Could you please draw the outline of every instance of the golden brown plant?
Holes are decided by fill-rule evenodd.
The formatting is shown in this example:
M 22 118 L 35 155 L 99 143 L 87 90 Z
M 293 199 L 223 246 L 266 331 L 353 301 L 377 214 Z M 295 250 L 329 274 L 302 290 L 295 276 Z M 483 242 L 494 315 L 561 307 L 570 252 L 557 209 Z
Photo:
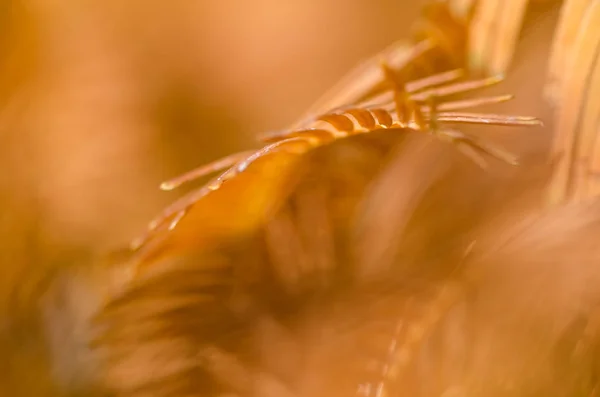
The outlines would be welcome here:
M 255 152 L 235 154 L 162 185 L 169 189 L 189 180 L 227 168 L 225 172 L 171 206 L 158 218 L 151 223 L 149 234 L 133 245 L 142 250 L 140 262 L 147 261 L 145 257 L 155 255 L 152 242 L 146 247 L 147 240 L 158 235 L 159 250 L 163 251 L 173 245 L 182 245 L 189 235 L 194 246 L 203 240 L 218 241 L 228 236 L 245 233 L 265 221 L 266 214 L 277 206 L 276 191 L 287 192 L 280 182 L 261 183 L 260 180 L 287 179 L 287 167 L 296 165 L 293 157 L 341 138 L 385 129 L 398 133 L 413 131 L 428 132 L 454 143 L 460 151 L 472 158 L 477 164 L 486 167 L 481 152 L 515 165 L 517 160 L 507 153 L 481 141 L 445 126 L 443 124 L 484 124 L 512 126 L 541 124 L 536 118 L 457 112 L 463 109 L 506 101 L 511 97 L 506 95 L 471 99 L 456 99 L 456 95 L 498 83 L 501 79 L 496 77 L 450 84 L 462 76 L 462 70 L 439 71 L 449 65 L 464 66 L 464 49 L 460 47 L 466 36 L 464 28 L 442 1 L 425 8 L 423 21 L 417 25 L 415 44 L 407 48 L 402 45 L 395 45 L 379 56 L 379 66 L 372 61 L 350 74 L 353 81 L 337 89 L 320 101 L 319 112 L 313 111 L 289 130 L 268 134 L 262 139 L 270 144 Z M 245 199 L 253 210 L 228 202 L 227 196 L 233 196 L 236 204 L 245 190 L 251 195 Z M 215 194 L 226 184 L 234 184 L 217 198 L 204 197 Z M 252 164 L 251 176 L 241 176 Z M 277 176 L 273 176 L 266 169 L 276 168 Z M 439 72 L 428 76 L 428 71 Z M 253 185 L 262 187 L 250 189 Z
M 150 231 L 121 257 L 85 268 L 63 269 L 57 276 L 33 278 L 18 289 L 13 301 L 42 306 L 44 333 L 49 341 L 53 380 L 75 392 L 92 386 L 116 396 L 349 396 L 596 395 L 600 384 L 598 309 L 600 208 L 595 200 L 563 206 L 562 201 L 595 197 L 600 85 L 597 63 L 599 1 L 433 0 L 416 23 L 412 40 L 393 45 L 359 67 L 287 129 L 264 135 L 265 148 L 230 156 L 162 184 L 166 190 L 225 169 L 222 174 L 170 206 L 151 225 Z M 556 113 L 555 168 L 539 163 L 511 168 L 517 159 L 491 142 L 489 124 L 520 126 L 539 124 L 536 118 L 504 116 L 463 110 L 506 101 L 511 96 L 494 94 L 464 99 L 465 92 L 498 83 L 514 61 L 521 62 L 517 48 L 529 7 L 537 2 L 562 7 L 549 67 L 548 92 Z M 555 209 L 542 209 L 548 186 Z M 504 161 L 488 163 L 490 156 Z M 46 291 L 38 302 L 39 289 Z
M 106 383 L 120 396 L 188 395 L 293 396 L 586 395 L 594 394 L 600 380 L 597 358 L 600 336 L 597 324 L 600 250 L 594 240 L 600 229 L 598 203 L 565 206 L 545 213 L 541 209 L 543 189 L 549 169 L 522 171 L 525 176 L 502 179 L 498 166 L 483 174 L 470 162 L 461 161 L 452 146 L 445 146 L 436 138 L 447 137 L 479 162 L 478 150 L 512 162 L 506 154 L 459 133 L 448 134 L 444 122 L 527 124 L 536 120 L 492 115 L 453 113 L 453 109 L 495 102 L 505 98 L 439 100 L 446 94 L 460 94 L 471 86 L 487 85 L 489 80 L 443 85 L 457 77 L 456 66 L 472 72 L 507 70 L 528 2 L 480 1 L 473 10 L 471 2 L 437 2 L 425 10 L 412 46 L 395 45 L 383 53 L 384 67 L 377 59 L 367 62 L 286 131 L 266 136 L 271 144 L 254 153 L 235 155 L 167 183 L 168 188 L 225 167 L 230 169 L 169 209 L 154 223 L 127 265 L 132 278 L 100 314 L 100 324 L 107 327 L 95 341 L 106 355 Z M 596 94 L 592 83 L 586 102 L 575 102 L 568 118 L 585 108 L 587 131 L 597 123 Z M 586 79 L 574 70 L 562 85 L 583 89 Z M 583 25 L 580 44 L 595 47 L 594 28 Z M 592 59 L 589 51 L 581 50 L 579 67 L 587 70 Z M 583 15 L 594 21 L 596 2 Z
M 556 132 L 554 150 L 552 154 L 557 163 L 557 167 L 550 190 L 550 203 L 586 200 L 591 197 L 597 197 L 600 192 L 598 181 L 600 166 L 600 98 L 600 2 L 596 0 L 584 1 L 569 0 L 565 2 L 555 40 L 553 57 L 550 62 L 550 76 L 548 94 L 556 108 Z
M 536 216 L 536 206 L 521 196 L 525 190 L 539 199 L 540 189 L 519 178 L 500 180 L 497 167 L 488 176 L 456 157 L 452 146 L 444 146 L 437 138 L 450 137 L 454 145 L 482 164 L 479 151 L 513 162 L 505 153 L 458 132 L 448 133 L 444 123 L 535 125 L 535 119 L 479 114 L 460 114 L 453 110 L 502 101 L 506 96 L 443 101 L 444 97 L 489 84 L 489 79 L 446 85 L 459 75 L 448 67 L 466 67 L 467 21 L 453 16 L 450 4 L 439 2 L 426 10 L 412 47 L 395 46 L 385 51 L 383 68 L 375 59 L 350 76 L 353 82 L 338 87 L 289 130 L 266 136 L 270 144 L 257 152 L 234 155 L 166 183 L 167 189 L 230 166 L 223 174 L 166 210 L 151 226 L 127 265 L 131 279 L 100 314 L 100 324 L 107 327 L 94 342 L 106 356 L 106 382 L 118 395 L 145 396 L 179 395 L 330 396 L 542 394 L 559 395 L 593 390 L 598 374 L 588 360 L 594 356 L 594 349 L 568 362 L 582 334 L 598 331 L 585 325 L 593 314 L 599 298 L 592 292 L 598 281 L 597 250 L 584 239 L 567 240 L 580 233 L 595 233 L 599 226 L 595 207 L 587 208 L 591 221 L 584 221 L 578 207 L 547 215 L 524 224 L 509 224 L 519 215 Z M 559 256 L 570 245 L 586 254 L 572 274 L 569 260 Z M 509 54 L 492 61 L 492 69 L 505 67 Z M 490 194 L 489 178 L 503 191 Z M 544 175 L 535 174 L 531 179 L 541 185 Z M 567 225 L 571 215 L 577 224 Z

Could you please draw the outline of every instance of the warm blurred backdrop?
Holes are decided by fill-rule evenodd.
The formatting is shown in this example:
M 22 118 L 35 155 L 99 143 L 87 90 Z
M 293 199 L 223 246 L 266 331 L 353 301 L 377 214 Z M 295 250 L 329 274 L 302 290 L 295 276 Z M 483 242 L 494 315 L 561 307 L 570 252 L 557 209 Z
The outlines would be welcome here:
M 355 64 L 406 35 L 424 0 L 297 0 L 147 1 L 0 0 L 0 305 L 0 333 L 18 322 L 29 330 L 27 314 L 19 320 L 4 313 L 22 312 L 14 304 L 23 301 L 13 296 L 13 286 L 25 280 L 34 284 L 42 281 L 30 276 L 59 263 L 79 263 L 81 259 L 125 245 L 145 227 L 147 220 L 182 192 L 164 193 L 157 188 L 163 180 L 232 151 L 253 146 L 257 133 L 282 128 L 297 118 Z M 541 95 L 551 37 L 558 15 L 556 1 L 532 2 L 514 62 L 506 83 L 498 91 L 516 93 L 517 100 L 498 107 L 498 112 L 515 111 L 544 118 L 549 128 L 518 140 L 512 135 L 489 134 L 535 163 L 547 154 L 552 121 Z M 30 337 L 23 330 L 22 340 L 2 339 L 7 360 L 0 359 L 0 375 L 13 380 L 14 396 L 44 396 L 44 370 L 26 359 L 23 351 L 32 353 L 43 367 L 36 334 Z M 17 353 L 9 353 L 16 342 L 22 349 Z M 29 374 L 34 382 L 25 382 L 22 374 Z
M 31 280 L 57 264 L 70 263 L 127 244 L 160 208 L 181 193 L 163 193 L 157 188 L 162 180 L 236 149 L 250 147 L 257 132 L 281 128 L 292 121 L 358 61 L 405 35 L 420 6 L 419 2 L 357 0 L 247 1 L 141 1 L 1 0 L 0 7 L 0 223 L 1 246 L 0 265 L 0 325 L 23 321 L 28 330 L 30 308 L 11 308 L 10 321 L 5 312 L 14 303 L 13 288 L 24 280 Z M 42 395 L 44 373 L 26 352 L 39 357 L 38 334 L 17 342 L 23 345 L 6 353 L 0 368 L 17 396 Z M 15 344 L 13 336 L 1 341 L 5 347 Z M 20 312 L 26 319 L 14 320 L 14 312 Z
M 103 248 L 124 243 L 143 227 L 145 221 L 173 196 L 157 191 L 159 181 L 237 148 L 249 146 L 257 132 L 286 127 L 355 63 L 408 33 L 411 20 L 417 15 L 420 4 L 394 1 L 272 1 L 250 2 L 235 0 L 219 2 L 194 1 L 156 2 L 86 2 L 9 0 L 2 13 L 3 61 L 9 73 L 3 73 L 3 101 L 11 101 L 2 118 L 2 169 L 2 194 L 12 202 L 13 213 L 25 211 L 58 244 Z M 28 222 L 18 215 L 20 225 Z

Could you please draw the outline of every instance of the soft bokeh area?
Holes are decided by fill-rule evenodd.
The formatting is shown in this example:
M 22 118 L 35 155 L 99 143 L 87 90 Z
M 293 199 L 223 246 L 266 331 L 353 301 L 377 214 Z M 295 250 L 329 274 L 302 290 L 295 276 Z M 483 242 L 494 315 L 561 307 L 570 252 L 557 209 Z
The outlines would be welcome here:
M 14 308 L 24 300 L 11 295 L 16 284 L 28 282 L 36 286 L 45 269 L 83 261 L 93 255 L 124 246 L 144 229 L 150 218 L 182 192 L 166 193 L 158 190 L 161 181 L 237 149 L 254 147 L 256 133 L 281 128 L 292 122 L 354 64 L 407 34 L 409 26 L 419 11 L 420 3 L 386 0 L 218 1 L 141 1 L 3 0 L 0 4 L 0 221 L 2 254 L 0 258 L 0 331 L 8 320 L 6 309 L 27 317 L 33 308 Z M 18 360 L 25 348 L 1 360 L 2 382 L 14 381 L 17 395 L 32 396 L 44 389 L 45 374 L 36 370 L 41 360 L 31 361 L 31 356 Z M 31 346 L 34 357 L 43 351 Z M 35 343 L 24 337 L 23 346 Z M 23 376 L 31 376 L 31 384 Z
M 165 192 L 158 190 L 162 181 L 236 150 L 258 147 L 257 134 L 283 128 L 293 122 L 355 65 L 401 38 L 406 38 L 425 0 L 172 0 L 168 2 L 153 0 L 0 0 L 0 261 L 0 396 L 57 396 L 56 379 L 69 383 L 71 370 L 49 364 L 47 341 L 41 335 L 36 294 L 48 279 L 65 267 L 84 267 L 100 255 L 123 248 L 144 229 L 152 217 L 187 189 Z M 532 115 L 543 119 L 547 127 L 520 135 L 493 128 L 486 130 L 486 137 L 523 156 L 523 164 L 535 167 L 545 163 L 552 136 L 552 114 L 542 95 L 547 60 L 558 15 L 557 1 L 538 1 L 530 3 L 514 62 L 505 82 L 488 93 L 515 93 L 516 100 L 498 106 L 493 112 Z M 77 308 L 95 304 L 87 288 L 69 295 Z M 75 352 L 79 348 L 61 340 L 61 329 L 52 331 L 53 345 Z M 104 278 L 87 275 L 91 285 L 103 283 Z M 54 363 L 62 353 L 60 348 L 52 352 Z M 61 322 L 61 313 L 43 313 L 55 317 Z
M 197 1 L 149 2 L 90 1 L 86 2 L 10 0 L 2 9 L 2 136 L 2 197 L 15 220 L 2 222 L 13 232 L 15 222 L 25 229 L 33 217 L 42 241 L 52 240 L 51 244 L 103 249 L 124 243 L 136 234 L 159 208 L 175 196 L 157 191 L 160 181 L 231 151 L 253 145 L 256 133 L 286 127 L 356 62 L 376 52 L 398 38 L 406 35 L 420 5 L 393 1 L 271 1 L 249 2 L 237 0 L 218 2 Z

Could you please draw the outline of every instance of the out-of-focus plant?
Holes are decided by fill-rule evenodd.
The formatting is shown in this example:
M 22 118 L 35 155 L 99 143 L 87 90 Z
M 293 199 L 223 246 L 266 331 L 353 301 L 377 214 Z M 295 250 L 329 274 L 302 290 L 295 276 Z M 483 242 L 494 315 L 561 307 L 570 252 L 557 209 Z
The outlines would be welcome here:
M 404 393 L 430 395 L 589 393 L 597 388 L 597 250 L 593 237 L 599 232 L 597 204 L 562 207 L 562 202 L 595 197 L 598 120 L 598 1 L 455 0 L 433 1 L 416 17 L 420 4 L 324 1 L 251 3 L 233 0 L 217 3 L 188 2 L 104 3 L 36 2 L 10 9 L 2 29 L 29 32 L 7 42 L 1 98 L 7 104 L 0 123 L 11 149 L 2 161 L 14 169 L 3 185 L 11 212 L 2 225 L 18 244 L 11 244 L 11 256 L 0 264 L 16 276 L 3 279 L 7 298 L 6 350 L 10 352 L 5 383 L 13 394 L 74 391 L 105 387 L 118 395 L 375 395 Z M 366 62 L 278 137 L 282 151 L 237 164 L 230 172 L 169 210 L 140 252 L 103 260 L 80 260 L 65 249 L 76 244 L 88 253 L 124 240 L 167 197 L 154 194 L 153 182 L 205 158 L 243 146 L 251 132 L 284 125 L 352 59 L 367 55 L 368 48 L 391 32 L 409 38 Z M 501 101 L 492 88 L 486 100 L 426 98 L 425 91 L 442 97 L 444 89 L 462 92 L 466 86 L 458 84 L 421 91 L 409 92 L 407 81 L 460 67 L 481 86 L 505 74 L 502 91 L 518 94 L 517 100 L 499 106 L 502 114 L 535 114 L 545 119 L 545 130 L 507 133 L 503 129 L 476 125 L 450 137 L 466 151 L 471 162 L 427 134 L 393 136 L 383 130 L 305 151 L 308 147 L 348 133 L 352 121 L 368 131 L 393 127 L 438 133 L 445 122 L 524 124 L 533 120 L 476 114 L 447 114 L 461 108 Z M 36 329 L 34 355 L 10 345 L 21 329 Z M 7 117 L 26 85 L 35 81 L 24 119 Z M 499 145 L 521 155 L 519 168 L 489 162 L 478 150 L 512 162 Z M 46 357 L 29 376 L 46 381 L 25 384 L 20 377 L 32 356 Z M 380 113 L 367 109 L 382 91 L 389 101 Z M 102 311 L 99 336 L 91 319 L 106 298 L 111 302 Z M 14 154 L 25 141 L 34 161 L 24 161 Z M 542 215 L 548 193 L 556 208 Z M 332 108 L 355 106 L 346 114 L 331 114 Z M 191 141 L 180 131 L 204 130 Z M 312 138 L 305 142 L 284 141 L 292 136 Z M 472 161 L 489 166 L 484 173 Z M 23 9 L 25 20 L 11 12 Z

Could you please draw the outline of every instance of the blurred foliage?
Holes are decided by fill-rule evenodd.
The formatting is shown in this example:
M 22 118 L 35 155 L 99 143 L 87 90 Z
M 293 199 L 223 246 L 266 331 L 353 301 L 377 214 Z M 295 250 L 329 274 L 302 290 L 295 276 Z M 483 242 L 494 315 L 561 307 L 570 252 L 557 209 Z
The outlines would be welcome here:
M 162 180 L 227 153 L 252 146 L 257 133 L 281 128 L 291 123 L 352 66 L 400 38 L 407 38 L 424 1 L 362 0 L 245 1 L 143 1 L 4 0 L 0 4 L 0 221 L 3 251 L 0 262 L 0 396 L 59 396 L 67 390 L 88 396 L 98 374 L 86 353 L 87 317 L 124 277 L 119 266 L 123 257 L 98 260 L 99 254 L 127 244 L 156 212 L 181 193 L 160 193 L 157 187 Z M 479 8 L 472 10 L 473 0 L 450 0 L 453 11 L 465 21 L 472 17 L 470 40 L 466 43 L 469 65 L 477 72 L 507 72 L 506 82 L 498 90 L 517 94 L 516 100 L 498 107 L 498 113 L 534 114 L 547 122 L 545 130 L 514 134 L 491 127 L 481 134 L 523 156 L 521 170 L 499 171 L 500 179 L 486 179 L 462 163 L 447 168 L 447 177 L 418 209 L 402 250 L 411 262 L 457 261 L 475 224 L 484 224 L 482 236 L 492 236 L 524 212 L 523 208 L 542 201 L 545 181 L 552 168 L 547 165 L 555 123 L 562 126 L 554 146 L 555 158 L 576 141 L 580 117 L 588 140 L 597 103 L 594 90 L 588 100 L 579 88 L 597 83 L 597 72 L 589 71 L 593 58 L 561 64 L 560 60 L 585 57 L 590 51 L 568 52 L 584 46 L 586 37 L 593 43 L 599 6 L 598 0 L 530 1 L 479 0 Z M 398 252 L 376 253 L 380 232 L 395 240 L 399 230 L 375 220 L 364 229 L 373 231 L 361 257 L 397 258 Z M 372 207 L 402 212 L 402 202 L 390 202 L 386 187 L 394 186 L 403 169 L 392 166 Z M 357 172 L 381 168 L 381 158 L 349 149 L 336 155 L 353 161 Z M 579 157 L 591 154 L 581 149 L 558 172 L 560 192 Z M 346 183 L 333 154 L 324 168 Z M 523 200 L 516 210 L 498 210 L 510 199 Z M 551 61 L 553 74 L 549 80 L 546 72 L 551 54 L 564 54 Z M 284 253 L 280 255 L 293 263 L 305 254 Z M 552 82 L 550 106 L 543 95 L 548 81 Z M 356 206 L 351 193 L 339 203 Z M 282 238 L 275 229 L 271 236 L 274 247 Z M 568 41 L 552 40 L 566 31 Z M 459 215 L 473 210 L 471 219 Z M 573 98 L 580 106 L 567 106 Z M 324 171 L 321 181 L 331 182 Z M 422 167 L 425 160 L 411 159 Z M 575 47 L 573 37 L 583 37 Z M 454 204 L 443 208 L 444 199 Z

